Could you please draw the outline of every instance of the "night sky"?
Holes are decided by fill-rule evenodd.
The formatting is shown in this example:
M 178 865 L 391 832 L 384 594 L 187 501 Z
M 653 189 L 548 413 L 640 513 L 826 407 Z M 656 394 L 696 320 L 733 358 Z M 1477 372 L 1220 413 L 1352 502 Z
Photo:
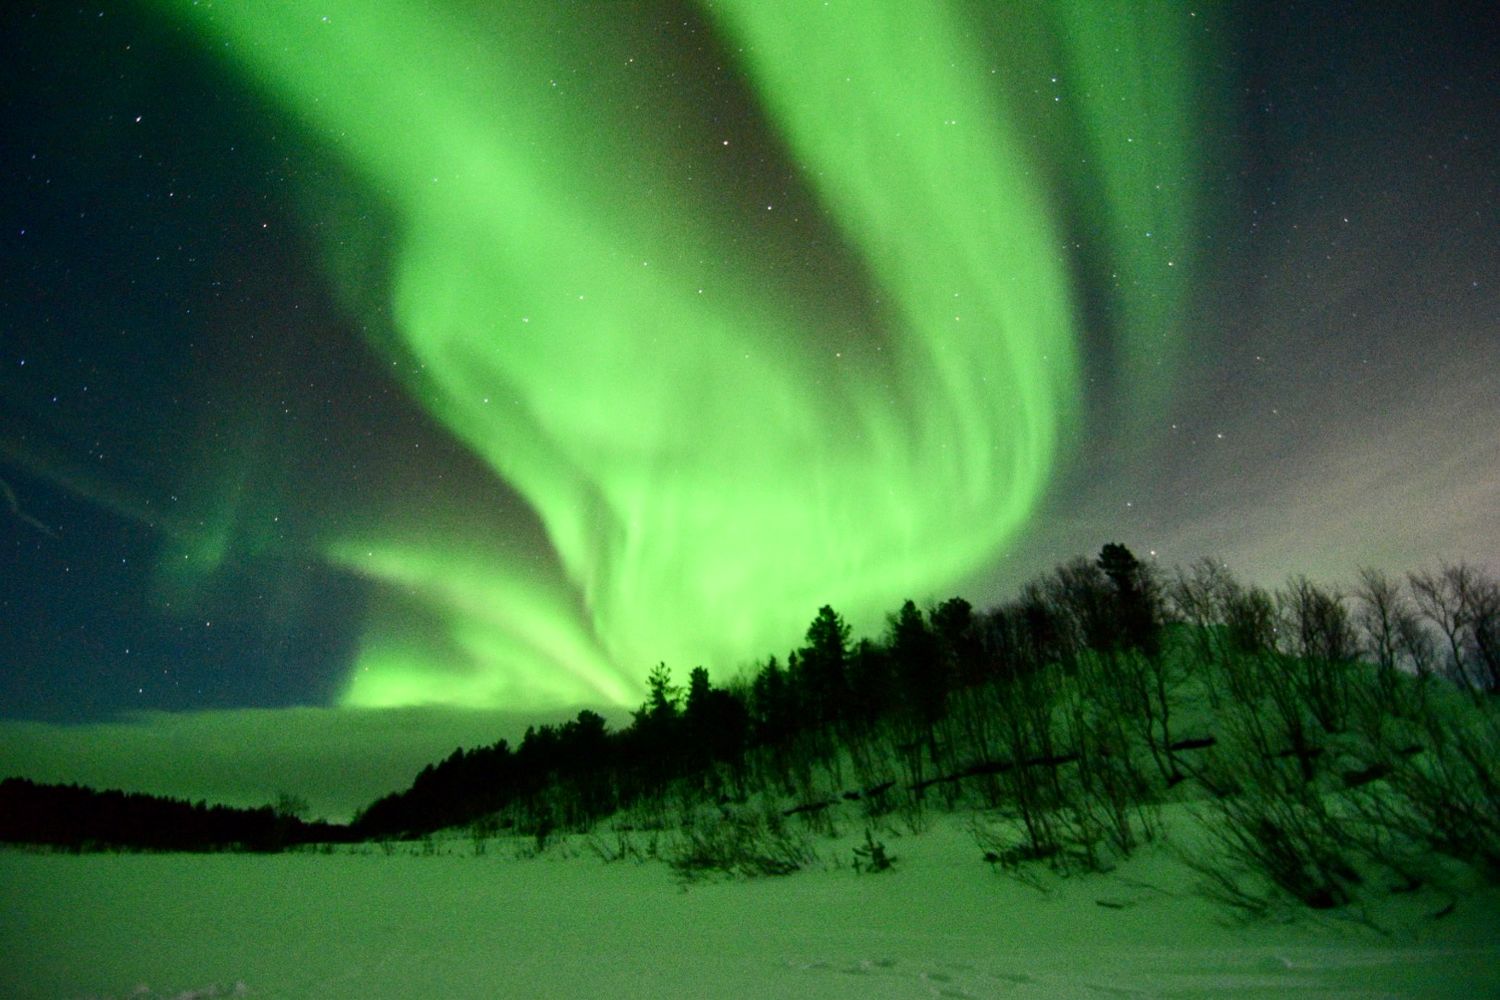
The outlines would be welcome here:
M 0 770 L 251 799 L 297 781 L 336 812 L 349 804 L 318 783 L 342 750 L 414 761 L 580 705 L 630 706 L 655 661 L 720 676 L 795 645 L 818 606 L 830 603 L 866 633 L 905 597 L 996 603 L 1058 561 L 1117 539 L 1166 566 L 1217 556 L 1244 578 L 1273 586 L 1295 572 L 1337 583 L 1367 564 L 1398 572 L 1458 559 L 1500 570 L 1500 33 L 1490 4 L 838 3 L 160 3 L 98 5 L 6 3 L 0 13 L 0 716 Z M 232 782 L 203 776 L 235 754 L 260 761 Z

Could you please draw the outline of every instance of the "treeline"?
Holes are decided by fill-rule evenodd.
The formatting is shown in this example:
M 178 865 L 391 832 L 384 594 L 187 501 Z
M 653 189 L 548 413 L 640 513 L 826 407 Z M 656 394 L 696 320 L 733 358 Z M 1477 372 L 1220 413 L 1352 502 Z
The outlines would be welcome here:
M 413 835 L 500 815 L 502 823 L 531 832 L 587 827 L 603 816 L 644 803 L 661 805 L 668 790 L 680 801 L 738 802 L 761 790 L 793 798 L 805 812 L 830 804 L 829 792 L 893 805 L 968 776 L 982 777 L 989 804 L 999 804 L 1002 749 L 1023 760 L 1058 756 L 1050 738 L 1006 742 L 1004 719 L 1015 707 L 1009 691 L 1036 687 L 1028 679 L 1050 666 L 1075 665 L 1082 650 L 1149 656 L 1159 652 L 1165 618 L 1150 573 L 1122 546 L 1113 545 L 1094 564 L 1083 560 L 1060 569 L 1052 584 L 1028 588 L 1019 602 L 979 615 L 963 598 L 952 598 L 924 612 L 909 600 L 890 616 L 884 637 L 852 641 L 848 625 L 830 606 L 819 609 L 800 647 L 762 664 L 751 676 L 716 688 L 702 666 L 691 671 L 684 691 L 660 663 L 647 678 L 648 698 L 621 732 L 608 732 L 601 717 L 587 710 L 565 725 L 530 728 L 517 748 L 506 743 L 464 751 L 422 771 L 409 790 L 383 797 L 356 817 L 354 829 L 365 836 Z M 939 790 L 951 804 L 953 788 Z
M 365 837 L 410 836 L 462 824 L 510 828 L 544 836 L 553 829 L 583 829 L 621 809 L 649 817 L 706 801 L 729 807 L 756 795 L 783 799 L 789 812 L 811 817 L 841 800 L 861 801 L 868 814 L 966 803 L 1007 810 L 1021 822 L 1022 838 L 996 847 L 996 856 L 1098 860 L 1104 852 L 1124 853 L 1154 833 L 1151 806 L 1189 776 L 1211 795 L 1231 796 L 1246 784 L 1237 755 L 1292 764 L 1300 780 L 1314 788 L 1326 769 L 1394 768 L 1389 736 L 1432 684 L 1476 694 L 1500 692 L 1500 590 L 1492 579 L 1463 564 L 1397 581 L 1371 570 L 1347 593 L 1295 578 L 1277 592 L 1243 585 L 1213 560 L 1165 574 L 1113 543 L 1094 559 L 1076 558 L 1024 587 L 1017 599 L 983 613 L 957 597 L 923 610 L 910 600 L 889 615 L 883 636 L 856 640 L 836 610 L 820 608 L 799 647 L 720 687 L 698 666 L 683 689 L 662 664 L 648 675 L 648 697 L 626 729 L 612 733 L 592 711 L 560 726 L 533 727 L 516 748 L 505 742 L 453 755 L 423 770 L 410 789 L 381 798 L 356 817 L 353 830 Z M 1331 750 L 1355 726 L 1380 735 L 1353 764 Z M 1185 705 L 1205 701 L 1210 711 L 1185 718 Z
M 1347 903 L 1370 871 L 1384 871 L 1406 885 L 1438 878 L 1444 864 L 1500 878 L 1500 627 L 1500 584 L 1465 564 L 1398 578 L 1367 570 L 1345 591 L 1297 577 L 1275 590 L 1245 585 L 1214 560 L 1165 572 L 1111 543 L 1093 559 L 1078 557 L 1025 585 L 1015 599 L 984 612 L 956 597 L 923 609 L 910 599 L 888 615 L 881 635 L 857 639 L 834 608 L 819 608 L 799 646 L 717 686 L 700 665 L 679 686 L 664 663 L 649 671 L 646 699 L 621 731 L 590 710 L 563 724 L 531 727 L 519 742 L 460 750 L 419 772 L 410 788 L 373 801 L 347 828 L 301 823 L 293 809 L 236 810 L 8 780 L 0 790 L 0 838 L 41 843 L 199 849 L 231 844 L 264 850 L 314 840 L 406 838 L 468 825 L 478 839 L 504 828 L 546 841 L 554 831 L 586 831 L 608 816 L 616 829 L 682 830 L 684 865 L 767 872 L 794 869 L 805 854 L 789 830 L 831 830 L 836 814 L 874 818 L 895 812 L 916 828 L 928 809 L 976 808 L 975 836 L 987 860 L 1009 867 L 1039 861 L 1063 869 L 1104 867 L 1161 833 L 1160 806 L 1169 801 L 1194 802 L 1217 853 L 1203 873 L 1233 903 L 1253 900 L 1253 882 L 1317 907 Z
M 530 831 L 586 827 L 602 817 L 644 802 L 659 802 L 670 788 L 679 800 L 741 801 L 752 792 L 769 788 L 809 800 L 825 771 L 840 785 L 850 778 L 864 791 L 884 792 L 895 785 L 872 741 L 897 732 L 911 782 L 920 783 L 951 761 L 951 734 L 942 725 L 953 694 L 1016 666 L 992 648 L 994 620 L 977 617 L 968 602 L 955 597 L 925 615 L 909 600 L 891 619 L 891 634 L 883 641 L 851 641 L 849 626 L 830 606 L 820 609 L 807 631 L 805 643 L 781 661 L 771 657 L 750 677 L 716 687 L 702 666 L 691 669 L 685 688 L 676 685 L 666 664 L 658 664 L 647 677 L 648 698 L 624 730 L 612 733 L 598 714 L 585 710 L 567 724 L 531 727 L 516 748 L 504 741 L 474 750 L 461 749 L 420 773 L 410 789 L 377 800 L 355 818 L 354 830 L 366 836 L 414 835 L 499 814 L 504 824 Z
M 291 813 L 284 798 L 282 806 L 242 809 L 113 790 L 100 791 L 76 785 L 40 784 L 20 777 L 0 780 L 0 842 L 46 845 L 69 850 L 125 849 L 171 851 L 206 851 L 232 849 L 255 851 L 276 851 L 300 844 L 336 842 L 352 839 L 348 828 L 320 821 L 308 822 Z

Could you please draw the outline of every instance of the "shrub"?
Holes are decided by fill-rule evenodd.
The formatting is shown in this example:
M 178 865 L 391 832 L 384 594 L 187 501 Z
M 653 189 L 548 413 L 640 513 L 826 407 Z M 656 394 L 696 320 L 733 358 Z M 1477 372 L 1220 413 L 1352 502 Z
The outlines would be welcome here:
M 1415 748 L 1397 747 L 1377 763 L 1387 772 L 1380 781 L 1364 786 L 1353 800 L 1365 824 L 1386 834 L 1387 841 L 1408 858 L 1432 852 L 1475 867 L 1488 881 L 1500 881 L 1500 718 L 1491 704 L 1454 697 L 1425 702 L 1419 711 L 1424 747 L 1420 753 L 1405 752 Z
M 744 810 L 732 812 L 727 810 L 715 818 L 694 817 L 685 824 L 674 841 L 667 845 L 664 857 L 675 872 L 690 880 L 715 872 L 740 877 L 786 875 L 801 869 L 815 860 L 816 855 L 805 835 L 794 832 L 785 825 L 780 815 L 773 811 Z
M 607 840 L 596 833 L 590 833 L 585 842 L 586 848 L 603 862 L 609 863 L 631 859 L 641 862 L 658 857 L 658 831 L 649 831 L 644 850 L 637 842 L 636 836 L 630 831 L 617 828 L 612 830 L 613 840 Z
M 1329 809 L 1329 798 L 1302 776 L 1300 765 L 1287 758 L 1266 757 L 1241 744 L 1241 753 L 1220 763 L 1213 783 L 1236 791 L 1213 798 L 1197 815 L 1206 829 L 1212 854 L 1189 861 L 1209 882 L 1203 887 L 1219 899 L 1245 907 L 1245 901 L 1257 898 L 1253 882 L 1286 895 L 1311 908 L 1325 909 L 1349 904 L 1362 878 L 1355 864 L 1355 825 Z
M 872 831 L 867 827 L 865 831 L 865 844 L 854 848 L 855 859 L 853 865 L 856 872 L 873 873 L 887 871 L 891 869 L 896 859 L 888 854 L 883 843 L 874 839 Z

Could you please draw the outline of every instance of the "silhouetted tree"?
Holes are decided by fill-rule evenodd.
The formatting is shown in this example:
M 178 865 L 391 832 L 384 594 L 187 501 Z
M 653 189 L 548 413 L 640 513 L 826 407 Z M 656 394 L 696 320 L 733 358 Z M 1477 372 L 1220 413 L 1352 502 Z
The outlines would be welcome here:
M 1347 613 L 1338 595 L 1298 576 L 1276 595 L 1282 626 L 1282 645 L 1296 663 L 1304 700 L 1325 732 L 1342 732 L 1347 717 L 1349 697 L 1348 674 L 1357 650 L 1357 641 Z
M 1080 557 L 1059 565 L 1053 572 L 1042 592 L 1055 622 L 1060 626 L 1057 637 L 1059 658 L 1071 671 L 1080 652 L 1086 649 L 1102 651 L 1114 648 L 1121 643 L 1121 635 L 1115 612 L 1115 598 L 1108 579 L 1096 563 Z
M 681 689 L 672 684 L 670 671 L 664 663 L 659 663 L 651 670 L 647 680 L 648 695 L 644 704 L 633 713 L 633 721 L 627 736 L 633 749 L 639 776 L 644 788 L 659 791 L 684 768 L 679 726 Z
M 936 638 L 939 656 L 944 665 L 942 677 L 946 678 L 949 686 L 959 688 L 978 684 L 986 679 L 985 665 L 979 640 L 972 605 L 962 597 L 952 597 L 939 604 L 929 615 L 930 626 Z
M 572 798 L 572 815 L 560 817 L 564 822 L 583 826 L 615 809 L 612 781 L 613 752 L 605 719 L 597 713 L 586 709 L 580 711 L 574 719 L 564 724 L 558 734 L 558 773 L 564 779 Z
M 849 694 L 847 676 L 850 629 L 842 617 L 829 606 L 823 605 L 809 626 L 799 658 L 802 673 L 806 680 L 806 690 L 812 710 L 809 716 L 818 723 L 828 723 L 836 720 L 843 712 Z
M 1018 649 L 1023 672 L 1038 670 L 1049 664 L 1061 661 L 1068 643 L 1064 636 L 1064 626 L 1042 583 L 1034 580 L 1024 585 L 1014 608 L 1017 623 Z
M 1447 645 L 1447 671 L 1452 679 L 1473 691 L 1500 692 L 1500 584 L 1464 562 L 1453 565 L 1444 564 L 1437 573 L 1427 571 L 1410 574 L 1408 578 L 1415 601 L 1422 614 L 1438 629 Z
M 716 765 L 727 765 L 729 779 L 736 795 L 743 793 L 743 760 L 749 728 L 749 711 L 743 700 L 727 690 L 711 686 L 706 668 L 699 666 L 692 670 L 683 715 L 685 739 L 690 755 L 691 768 L 704 776 L 706 786 L 714 796 L 724 793 L 723 782 Z
M 935 768 L 942 768 L 935 726 L 944 713 L 946 691 L 936 638 L 914 601 L 907 599 L 895 614 L 888 618 L 886 643 L 889 650 L 900 700 L 900 720 L 912 783 L 920 786 L 924 781 L 922 753 L 924 747 Z
M 1110 543 L 1103 546 L 1096 564 L 1108 579 L 1114 590 L 1114 640 L 1127 648 L 1137 649 L 1151 656 L 1158 654 L 1162 605 L 1159 586 L 1148 570 L 1124 544 Z
M 708 728 L 710 720 L 709 699 L 712 691 L 707 670 L 700 665 L 691 670 L 684 709 L 684 717 L 688 730 L 690 742 L 703 751 L 703 763 L 708 761 L 707 744 L 709 737 Z
M 772 656 L 756 674 L 751 686 L 750 699 L 750 710 L 755 740 L 762 745 L 779 745 L 784 743 L 791 731 L 793 712 L 786 674 L 780 667 L 776 658 Z
M 849 661 L 850 713 L 859 726 L 866 731 L 888 712 L 895 698 L 891 659 L 886 650 L 878 644 L 867 639 L 861 639 L 853 648 Z
M 663 663 L 658 663 L 651 671 L 647 679 L 648 697 L 643 709 L 646 718 L 655 723 L 667 724 L 676 718 L 681 696 L 681 689 L 671 683 L 671 670 Z

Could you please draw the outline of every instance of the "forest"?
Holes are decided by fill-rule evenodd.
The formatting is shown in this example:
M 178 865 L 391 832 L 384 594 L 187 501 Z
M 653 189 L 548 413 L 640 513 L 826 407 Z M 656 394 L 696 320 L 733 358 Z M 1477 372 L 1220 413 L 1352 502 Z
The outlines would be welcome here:
M 304 819 L 307 804 L 295 796 L 283 793 L 275 803 L 252 810 L 115 790 L 100 791 L 76 785 L 44 784 L 13 777 L 0 782 L 0 842 L 43 845 L 77 851 L 122 848 L 159 851 L 244 850 L 270 853 L 302 844 L 340 842 L 350 838 L 351 832 L 346 826 Z
M 1255 909 L 1274 895 L 1319 909 L 1347 904 L 1373 879 L 1399 888 L 1464 877 L 1500 878 L 1500 583 L 1465 563 L 1397 577 L 1368 569 L 1345 591 L 1296 577 L 1274 590 L 1242 584 L 1217 560 L 1165 572 L 1112 542 L 1031 582 L 1011 601 L 982 612 L 958 596 L 923 609 L 910 599 L 888 615 L 883 635 L 856 639 L 833 607 L 818 609 L 800 646 L 718 685 L 700 665 L 679 685 L 665 663 L 648 672 L 646 700 L 618 732 L 588 709 L 563 724 L 531 727 L 520 741 L 463 749 L 422 769 L 410 786 L 367 805 L 347 827 L 305 823 L 288 804 L 248 812 L 8 780 L 0 789 L 0 839 L 82 847 L 278 849 L 315 841 L 397 841 L 462 827 L 479 841 L 503 832 L 530 838 L 539 852 L 558 834 L 585 833 L 603 858 L 650 852 L 683 873 L 785 874 L 807 863 L 809 839 L 841 822 L 896 821 L 917 832 L 931 811 L 972 813 L 977 857 L 1013 871 L 1040 864 L 1065 872 L 1102 870 L 1162 836 L 1162 806 L 1187 802 L 1209 833 L 1213 851 L 1198 862 L 1209 888 L 1230 903 Z M 864 863 L 884 868 L 884 846 L 868 835 Z

